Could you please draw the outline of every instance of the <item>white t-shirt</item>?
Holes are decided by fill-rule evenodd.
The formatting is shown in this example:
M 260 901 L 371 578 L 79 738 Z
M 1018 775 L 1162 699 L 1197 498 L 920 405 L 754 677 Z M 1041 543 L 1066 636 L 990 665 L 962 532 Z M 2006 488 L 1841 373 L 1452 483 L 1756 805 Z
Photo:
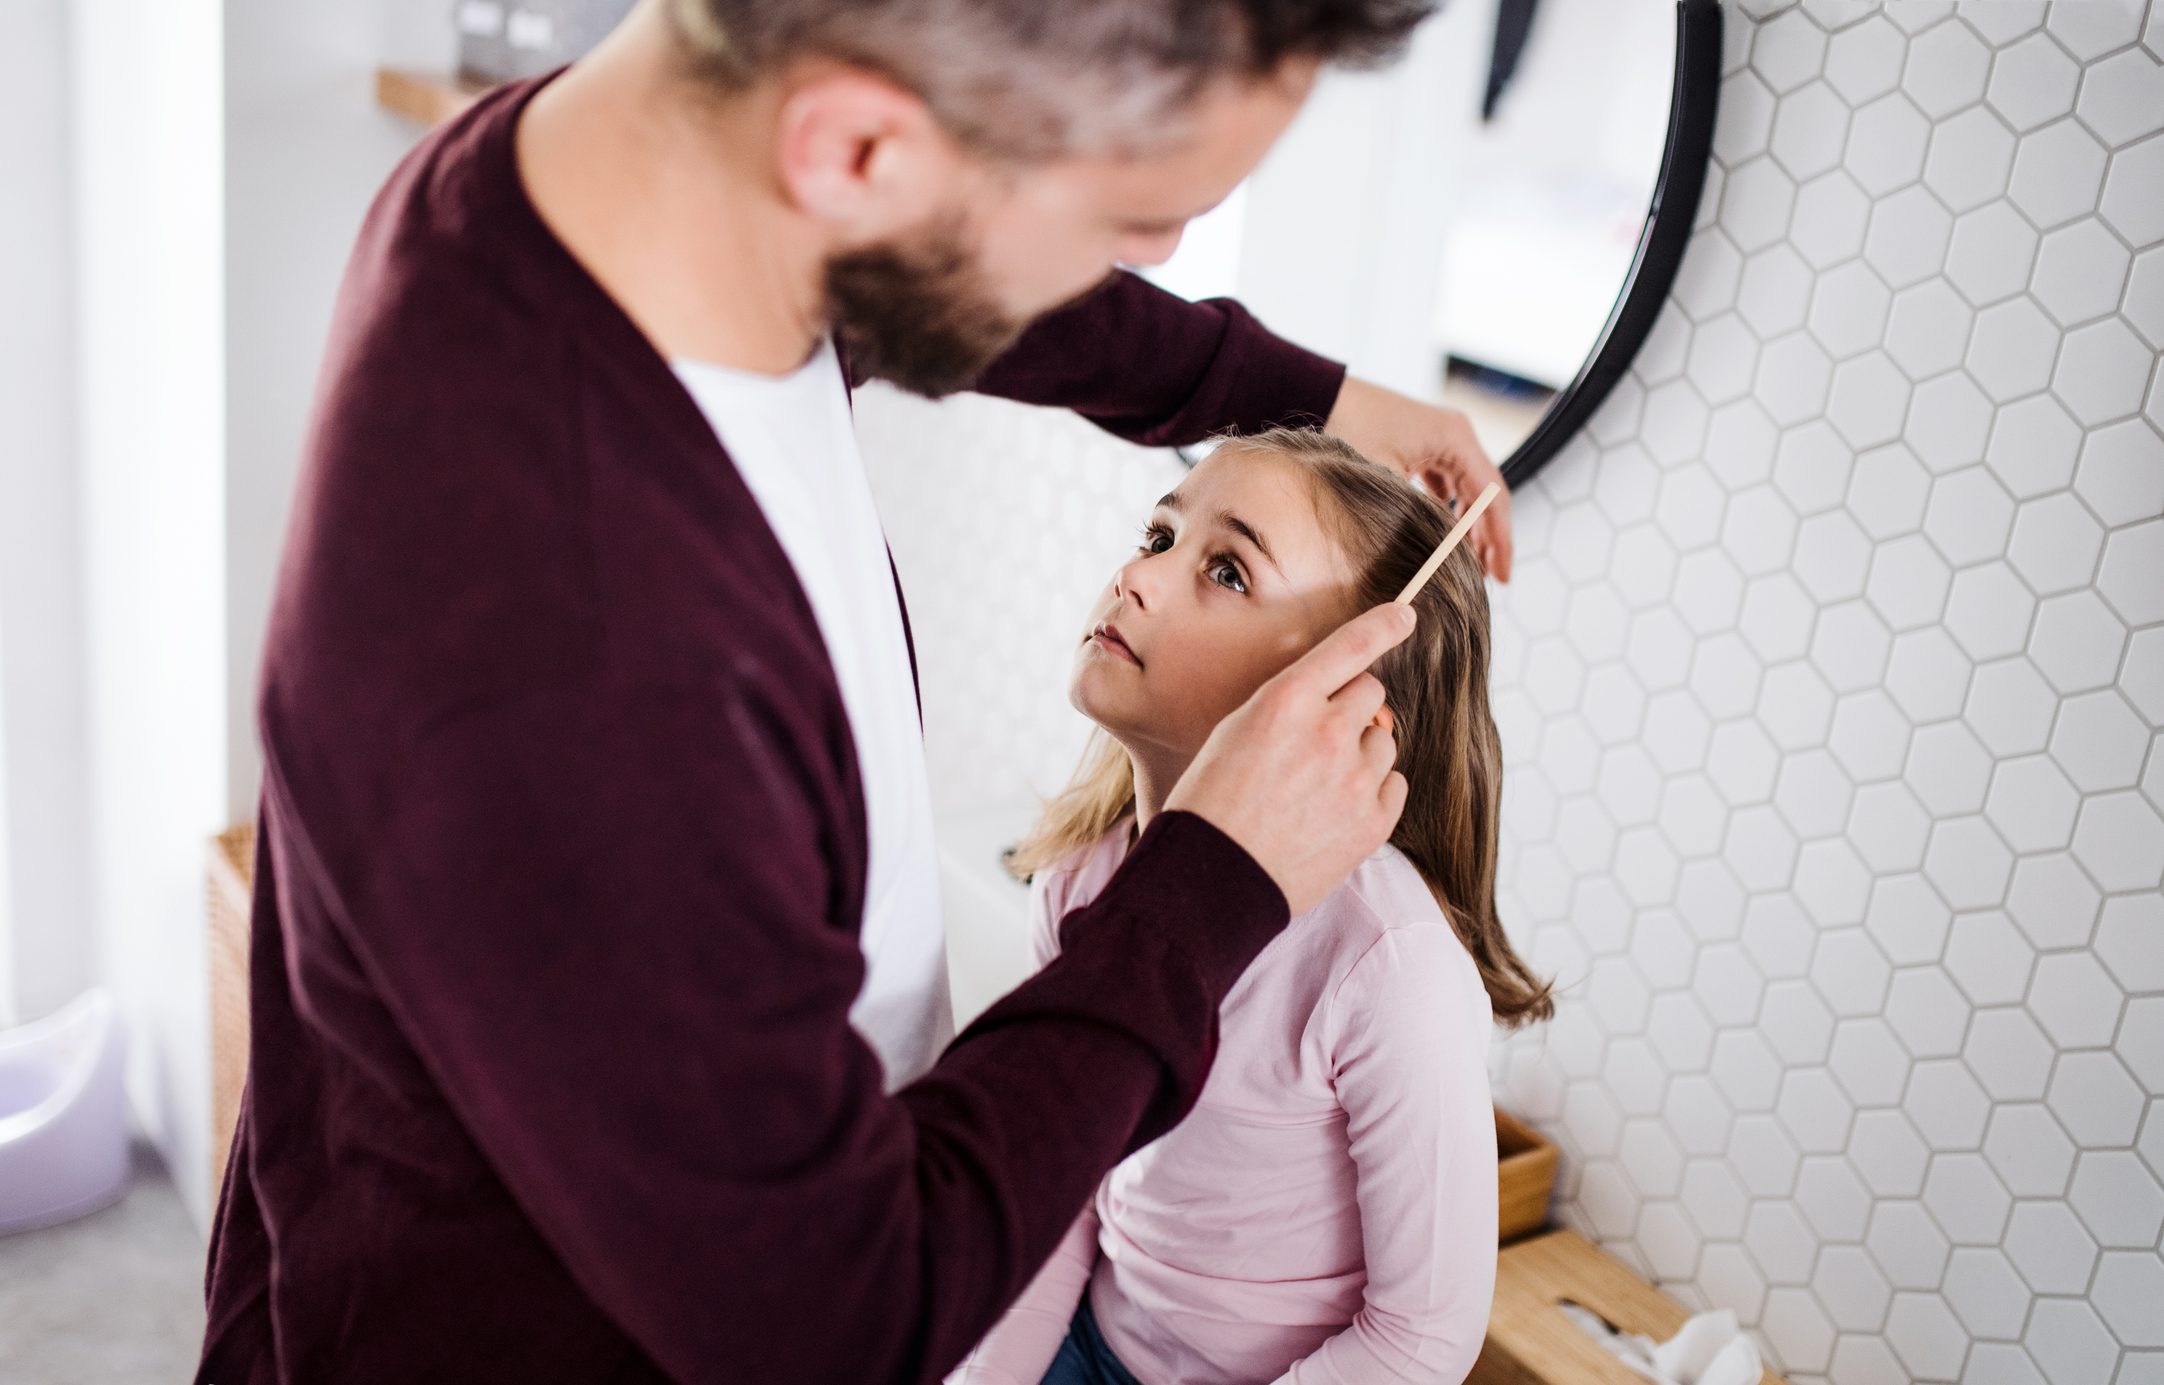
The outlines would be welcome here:
M 858 447 L 845 381 L 830 337 L 794 373 L 776 377 L 680 358 L 671 366 L 714 428 L 795 569 L 818 621 L 853 731 L 867 807 L 870 851 L 861 943 L 868 964 L 866 981 L 850 1020 L 882 1058 L 890 1091 L 923 1073 L 953 1033 L 929 784 L 908 647 L 887 546 Z

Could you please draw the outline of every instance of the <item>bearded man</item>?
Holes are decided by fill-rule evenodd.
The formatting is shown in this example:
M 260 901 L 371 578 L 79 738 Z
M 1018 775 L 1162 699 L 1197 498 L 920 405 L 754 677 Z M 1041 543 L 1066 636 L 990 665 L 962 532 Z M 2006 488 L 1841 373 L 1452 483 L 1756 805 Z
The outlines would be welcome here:
M 931 396 L 966 388 L 1077 411 L 1126 439 L 1161 445 L 1305 420 L 1466 498 L 1495 474 L 1458 415 L 1388 393 L 1268 333 L 1233 302 L 1184 303 L 1119 267 L 1152 264 L 1252 169 L 1296 113 L 1323 65 L 1385 59 L 1423 16 L 1424 0 L 648 0 L 595 53 L 562 73 L 501 90 L 415 149 L 374 202 L 342 285 L 268 641 L 258 704 L 265 773 L 253 924 L 251 1076 L 210 1253 L 203 1385 L 461 1382 L 931 1382 L 955 1364 L 1030 1279 L 1106 1169 L 1180 1118 L 1207 1076 L 1220 1001 L 1258 950 L 1387 838 L 1405 797 L 1371 663 L 1409 624 L 1387 607 L 1358 616 L 1225 721 L 1097 901 L 1066 920 L 1063 958 L 951 1038 L 923 752 L 905 613 L 850 427 L 849 387 L 873 377 Z M 1494 510 L 1478 541 L 1494 570 L 1508 566 L 1508 524 Z

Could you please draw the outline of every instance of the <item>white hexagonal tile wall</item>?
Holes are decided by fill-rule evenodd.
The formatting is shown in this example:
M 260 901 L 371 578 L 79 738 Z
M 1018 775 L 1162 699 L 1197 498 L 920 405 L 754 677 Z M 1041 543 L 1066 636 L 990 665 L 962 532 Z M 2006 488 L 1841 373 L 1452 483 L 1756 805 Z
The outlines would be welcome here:
M 2034 33 L 1999 51 L 1994 61 L 1985 99 L 2016 131 L 2026 131 L 2071 112 L 2082 74 L 2076 62 L 2048 35 Z
M 2071 476 L 2084 439 L 2080 426 L 2056 399 L 2040 393 L 1999 409 L 1984 459 L 2017 499 L 2032 498 L 2063 486 Z
M 2097 3 L 2060 7 L 2048 17 L 2048 29 L 2076 58 L 2088 62 L 2137 41 L 2141 35 L 2144 6 L 2139 0 L 2098 0 Z
M 2085 504 L 2106 524 L 2121 525 L 2164 514 L 2164 438 L 2144 419 L 2131 419 L 2092 431 L 2082 441 L 2074 484 Z
M 2164 136 L 2154 135 L 2117 153 L 2111 158 L 2111 170 L 2097 209 L 2105 220 L 2134 246 L 2147 246 L 2164 238 Z
M 1941 1280 L 1951 1247 L 1920 1202 L 1901 1200 L 1881 1200 L 1873 1210 L 1865 1243 L 1890 1284 L 1905 1289 L 1936 1290 Z
M 2068 1205 L 2058 1202 L 2035 1202 L 2019 1204 L 2013 1211 L 2004 1245 L 2011 1261 L 2031 1289 L 2039 1293 L 2080 1293 L 2085 1289 L 2097 1255 L 2096 1244 Z
M 2069 331 L 2063 339 L 2052 377 L 2052 390 L 2077 420 L 2094 427 L 2137 412 L 2154 362 L 2153 356 L 2125 323 L 2115 318 L 2109 318 Z M 2164 178 L 2164 166 L 2159 166 L 2159 176 Z
M 2071 326 L 2111 313 L 2119 304 L 2131 261 L 2130 252 L 2100 220 L 2092 217 L 2075 221 L 2044 236 L 2040 244 L 2031 284 L 2032 295 L 2059 324 Z
M 2008 1190 L 2017 1198 L 2055 1198 L 2065 1195 L 2076 1155 L 2074 1144 L 2042 1105 L 2035 1103 L 2009 1103 L 1995 1106 L 1985 1137 L 1984 1154 Z
M 2097 1378 L 2110 1370 L 2118 1347 L 2089 1304 L 2070 1300 L 2046 1300 L 2035 1304 L 2023 1343 L 2050 1381 Z
M 1966 468 L 1982 457 L 1991 431 L 1992 403 L 1965 373 L 1952 372 L 1921 382 L 1912 395 L 1905 439 L 1919 458 L 1937 475 Z
M 1943 271 L 1952 285 L 1974 305 L 1986 305 L 2014 295 L 2026 287 L 2039 242 L 2038 234 L 2022 214 L 2004 201 L 1992 201 L 1959 217 L 1954 223 Z
M 2021 137 L 2010 175 L 2009 195 L 2016 208 L 2038 226 L 2050 228 L 2096 209 L 2108 156 L 2103 146 L 2076 121 L 2068 117 Z
M 1995 1101 L 2037 1101 L 2044 1097 L 2055 1051 L 2026 1009 L 2011 1006 L 1979 1011 L 1974 1016 L 1962 1055 Z
M 1941 196 L 1920 185 L 1907 187 L 1879 200 L 1871 209 L 1863 252 L 1871 267 L 1890 285 L 1896 288 L 1918 283 L 1942 271 L 1954 223 Z
M 2059 342 L 2045 313 L 2033 300 L 2024 297 L 2011 299 L 1980 311 L 1976 317 L 1967 355 L 1967 368 L 1987 394 L 2002 403 L 2043 390 L 2050 382 Z
M 2093 580 L 2104 537 L 2101 526 L 2074 495 L 2062 492 L 2023 504 L 2007 552 L 2008 560 L 2029 586 L 2042 595 L 2052 595 L 2087 586 Z
M 1994 113 L 1976 106 L 1937 124 L 1932 133 L 1924 171 L 1924 184 L 1955 213 L 1969 211 L 2001 195 L 2006 188 L 2016 145 L 2015 138 Z M 1959 26 L 1947 25 L 1937 32 L 1960 32 Z
M 2014 1337 L 2028 1312 L 2030 1294 L 2001 1251 L 1993 1247 L 1962 1247 L 1951 1254 L 1943 1288 L 1947 1305 L 1951 1308 L 1969 1337 L 1984 1339 Z
M 1745 271 L 1745 319 L 1764 337 L 1800 326 L 1800 316 L 1789 318 L 1809 288 L 1809 270 L 1837 265 L 1862 250 L 1871 209 L 1870 197 L 1845 170 L 1837 169 L 1811 179 L 1799 188 L 1794 204 L 1788 242 L 1762 250 Z
M 1833 35 L 1827 47 L 1824 67 L 1826 82 L 1853 107 L 1893 91 L 1901 80 L 1907 45 L 1906 37 L 1881 15 L 1871 15 Z
M 2089 1151 L 2081 1153 L 2067 1195 L 2070 1203 L 2101 1246 L 2132 1249 L 2153 1248 L 2164 1225 L 2164 1189 L 2140 1158 L 2130 1151 Z

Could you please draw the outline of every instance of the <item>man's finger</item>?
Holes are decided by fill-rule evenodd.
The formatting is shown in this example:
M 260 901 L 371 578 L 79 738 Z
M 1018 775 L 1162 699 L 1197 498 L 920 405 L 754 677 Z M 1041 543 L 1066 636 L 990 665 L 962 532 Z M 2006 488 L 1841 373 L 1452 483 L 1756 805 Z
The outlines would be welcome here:
M 1395 741 L 1389 732 L 1380 726 L 1370 725 L 1363 730 L 1360 738 L 1359 749 L 1364 761 L 1378 777 L 1390 772 L 1396 760 L 1397 748 Z
M 1409 792 L 1409 784 L 1402 772 L 1392 769 L 1384 778 L 1379 795 L 1380 804 L 1393 830 L 1396 823 L 1401 816 Z
M 1512 549 L 1507 517 L 1499 522 L 1485 515 L 1482 520 L 1491 528 L 1485 548 L 1485 568 L 1489 575 L 1499 582 L 1509 582 L 1512 562 Z
M 1415 626 L 1409 608 L 1390 602 L 1373 607 L 1341 625 L 1276 676 L 1276 680 L 1304 694 L 1324 698 L 1331 697 L 1386 652 L 1407 637 Z
M 1512 559 L 1511 527 L 1510 522 L 1511 494 L 1506 485 L 1482 517 L 1478 526 L 1486 536 L 1485 550 L 1487 571 L 1499 582 L 1508 582 Z
M 1345 718 L 1348 723 L 1371 724 L 1385 707 L 1386 691 L 1380 681 L 1367 670 L 1353 675 L 1344 686 L 1330 696 L 1329 700 L 1333 708 Z

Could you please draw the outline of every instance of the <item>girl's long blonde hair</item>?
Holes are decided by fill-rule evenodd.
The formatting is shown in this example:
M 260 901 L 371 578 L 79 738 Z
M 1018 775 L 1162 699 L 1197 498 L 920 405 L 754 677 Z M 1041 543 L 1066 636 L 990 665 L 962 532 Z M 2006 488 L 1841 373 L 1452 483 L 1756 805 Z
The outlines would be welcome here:
M 1495 908 L 1502 752 L 1488 702 L 1489 613 L 1481 566 L 1469 547 L 1461 545 L 1415 598 L 1416 631 L 1372 666 L 1396 719 L 1397 766 L 1409 783 L 1404 811 L 1390 841 L 1414 864 L 1477 965 L 1498 1023 L 1513 1028 L 1552 1015 L 1551 983 L 1538 979 L 1510 946 Z M 1444 506 L 1402 477 L 1328 434 L 1312 430 L 1276 429 L 1226 441 L 1223 447 L 1266 452 L 1302 464 L 1315 488 L 1320 513 L 1357 576 L 1347 616 L 1392 599 L 1445 536 L 1454 518 Z M 1023 879 L 1097 841 L 1134 807 L 1134 775 L 1128 752 L 1100 728 L 1094 732 L 1074 779 L 1048 804 L 1038 825 L 1008 856 L 1008 869 Z

